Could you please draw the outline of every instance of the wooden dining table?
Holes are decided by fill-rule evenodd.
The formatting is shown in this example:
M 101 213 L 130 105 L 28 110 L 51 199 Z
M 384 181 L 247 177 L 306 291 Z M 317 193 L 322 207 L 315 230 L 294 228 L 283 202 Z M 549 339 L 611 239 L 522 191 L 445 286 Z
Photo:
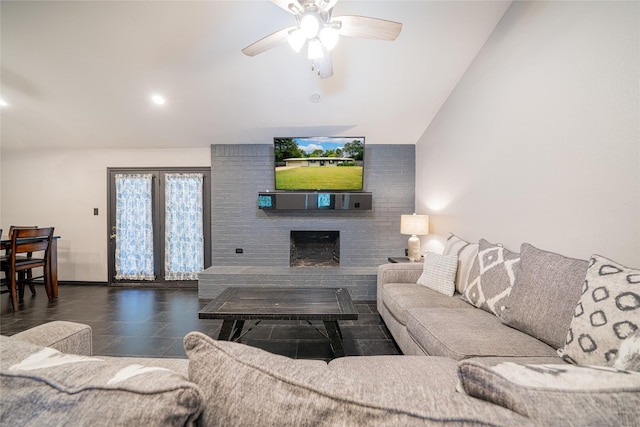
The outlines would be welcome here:
M 50 252 L 49 275 L 51 279 L 52 294 L 53 298 L 57 298 L 58 294 L 57 254 L 57 241 L 61 236 L 53 236 L 51 243 Z M 0 241 L 0 250 L 5 250 L 11 248 L 11 239 L 4 239 Z M 29 240 L 28 238 L 23 240 Z

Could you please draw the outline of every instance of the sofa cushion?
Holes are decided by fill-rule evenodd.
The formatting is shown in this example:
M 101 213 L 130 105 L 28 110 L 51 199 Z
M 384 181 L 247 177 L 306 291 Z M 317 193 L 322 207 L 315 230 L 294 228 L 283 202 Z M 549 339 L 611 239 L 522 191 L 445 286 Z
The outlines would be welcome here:
M 428 355 L 448 357 L 456 360 L 460 360 L 472 357 L 506 356 L 515 357 L 525 356 L 550 357 L 556 356 L 555 350 L 542 342 L 524 333 L 504 325 L 497 317 L 487 312 L 473 308 L 462 309 L 439 308 L 409 310 L 406 323 L 408 334 Z
M 490 368 L 478 363 L 465 361 L 460 363 L 459 375 L 462 388 L 470 395 L 507 408 L 538 421 L 543 425 L 608 426 L 637 426 L 640 419 L 640 373 L 625 371 L 617 371 L 605 368 L 582 367 L 570 365 L 521 365 L 513 363 L 503 363 Z
M 451 233 L 447 237 L 444 250 L 444 255 L 458 255 L 458 265 L 456 277 L 456 292 L 462 294 L 467 286 L 470 272 L 478 253 L 478 244 L 468 242 Z
M 458 259 L 457 255 L 442 255 L 427 251 L 424 255 L 424 267 L 423 272 L 417 282 L 419 284 L 448 296 L 453 296 L 455 289 L 455 280 L 458 264 Z
M 623 341 L 640 327 L 640 269 L 629 268 L 598 255 L 593 255 L 590 260 L 580 299 L 575 307 L 564 347 L 557 352 L 567 361 L 582 365 L 593 365 L 606 366 L 612 364 Z
M 539 249 L 527 243 L 521 245 L 520 266 L 515 285 L 506 301 L 501 317 L 504 323 L 539 339 L 557 349 L 563 347 L 572 316 L 573 310 L 580 296 L 581 286 L 584 280 L 588 265 L 588 261 L 570 258 L 557 254 Z
M 202 411 L 202 399 L 198 387 L 181 375 L 164 368 L 131 364 L 128 359 L 106 361 L 101 358 L 62 353 L 52 348 L 38 346 L 10 337 L 0 337 L 0 384 L 3 391 L 0 401 L 0 425 L 23 425 L 26 419 L 33 425 L 183 425 L 193 424 Z
M 254 425 L 275 426 L 369 425 L 374 426 L 403 425 L 520 425 L 530 423 L 527 419 L 511 411 L 454 392 L 457 368 L 452 360 L 418 357 L 391 356 L 343 358 L 331 366 L 319 361 L 295 360 L 238 343 L 214 340 L 198 332 L 192 332 L 185 337 L 185 348 L 189 357 L 190 378 L 202 388 L 206 401 L 206 407 L 201 421 L 203 425 L 244 426 Z
M 509 251 L 499 244 L 494 244 L 482 239 L 479 242 L 479 250 L 470 273 L 469 282 L 462 295 L 465 300 L 477 307 L 494 314 L 500 316 L 504 308 L 504 304 L 514 285 L 520 258 L 520 254 Z
M 430 308 L 441 307 L 464 308 L 471 308 L 469 304 L 459 298 L 451 298 L 433 290 L 417 284 L 397 283 L 388 283 L 383 285 L 382 293 L 384 306 L 388 309 L 392 316 L 402 324 L 406 324 L 408 310 L 416 308 Z

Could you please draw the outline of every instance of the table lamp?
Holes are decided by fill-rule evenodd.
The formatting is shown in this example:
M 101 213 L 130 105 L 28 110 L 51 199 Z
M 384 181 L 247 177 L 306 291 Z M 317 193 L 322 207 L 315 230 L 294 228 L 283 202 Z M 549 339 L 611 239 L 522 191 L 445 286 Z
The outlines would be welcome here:
M 412 215 L 401 215 L 401 234 L 410 235 L 412 236 L 408 239 L 408 257 L 410 261 L 419 261 L 421 257 L 420 252 L 420 241 L 417 235 L 425 235 L 429 233 L 429 215 L 416 215 L 415 213 Z

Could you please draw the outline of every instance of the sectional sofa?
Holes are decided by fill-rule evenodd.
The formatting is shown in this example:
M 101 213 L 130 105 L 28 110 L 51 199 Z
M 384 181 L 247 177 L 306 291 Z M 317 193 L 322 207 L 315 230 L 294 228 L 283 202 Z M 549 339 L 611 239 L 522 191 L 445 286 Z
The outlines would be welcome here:
M 443 255 L 425 254 L 424 264 L 386 264 L 378 268 L 378 308 L 405 356 L 340 357 L 331 361 L 294 360 L 237 343 L 218 341 L 194 331 L 184 338 L 188 359 L 137 358 L 92 356 L 90 327 L 70 322 L 52 322 L 9 337 L 0 337 L 0 386 L 0 425 L 129 425 L 314 426 L 318 425 L 523 426 L 573 425 L 578 426 L 640 425 L 640 350 L 638 281 L 640 272 L 595 255 L 588 263 L 545 252 L 525 243 L 518 254 L 483 240 L 473 244 L 451 235 Z

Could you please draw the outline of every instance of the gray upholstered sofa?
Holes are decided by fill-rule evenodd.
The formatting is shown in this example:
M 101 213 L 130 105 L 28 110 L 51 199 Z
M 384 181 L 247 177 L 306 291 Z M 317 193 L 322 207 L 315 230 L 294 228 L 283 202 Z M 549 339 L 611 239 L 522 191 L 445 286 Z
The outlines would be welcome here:
M 378 270 L 377 308 L 394 338 L 404 354 L 442 356 L 458 360 L 480 357 L 509 358 L 526 358 L 527 363 L 563 363 L 557 352 L 563 346 L 587 271 L 588 262 L 540 250 L 528 244 L 522 245 L 522 253 L 514 253 L 503 247 L 482 240 L 478 243 L 470 243 L 450 234 L 445 247 L 444 256 L 456 258 L 455 280 L 451 282 L 449 292 L 442 292 L 418 283 L 424 269 L 425 263 L 402 263 L 381 265 Z M 513 307 L 514 298 L 522 298 L 517 307 Z
M 444 257 L 456 264 L 453 273 L 443 274 L 438 263 L 380 265 L 378 302 L 381 314 L 406 356 L 343 357 L 331 361 L 295 360 L 236 343 L 215 340 L 195 331 L 185 336 L 184 345 L 189 359 L 136 358 L 92 356 L 90 327 L 70 322 L 52 322 L 10 337 L 0 337 L 0 425 L 95 425 L 346 426 L 443 426 L 530 426 L 568 425 L 583 426 L 640 426 L 640 330 L 632 330 L 638 323 L 640 299 L 634 300 L 640 272 L 595 256 L 589 265 L 525 246 L 519 255 L 488 247 L 488 241 L 473 245 L 454 237 L 448 241 Z M 580 306 L 589 319 L 602 327 L 602 311 L 615 325 L 613 331 L 628 335 L 614 344 L 608 335 L 586 330 L 576 308 Z M 555 286 L 559 277 L 568 277 L 586 273 L 577 292 L 563 299 L 568 290 Z M 548 294 L 547 303 L 524 316 L 509 311 L 530 306 Z M 443 282 L 456 280 L 458 291 L 438 287 Z M 519 295 L 518 286 L 527 281 L 530 297 Z M 593 306 L 607 301 L 601 289 L 605 288 L 613 303 L 606 306 Z M 573 305 L 568 314 L 554 316 L 565 305 Z M 510 285 L 508 292 L 496 285 L 506 278 Z M 551 327 L 539 328 L 540 319 L 555 324 Z M 566 363 L 555 353 L 559 348 L 564 359 L 574 363 Z M 589 348 L 585 335 L 597 345 Z M 476 263 L 478 253 L 486 258 Z M 503 263 L 507 268 L 490 269 Z

